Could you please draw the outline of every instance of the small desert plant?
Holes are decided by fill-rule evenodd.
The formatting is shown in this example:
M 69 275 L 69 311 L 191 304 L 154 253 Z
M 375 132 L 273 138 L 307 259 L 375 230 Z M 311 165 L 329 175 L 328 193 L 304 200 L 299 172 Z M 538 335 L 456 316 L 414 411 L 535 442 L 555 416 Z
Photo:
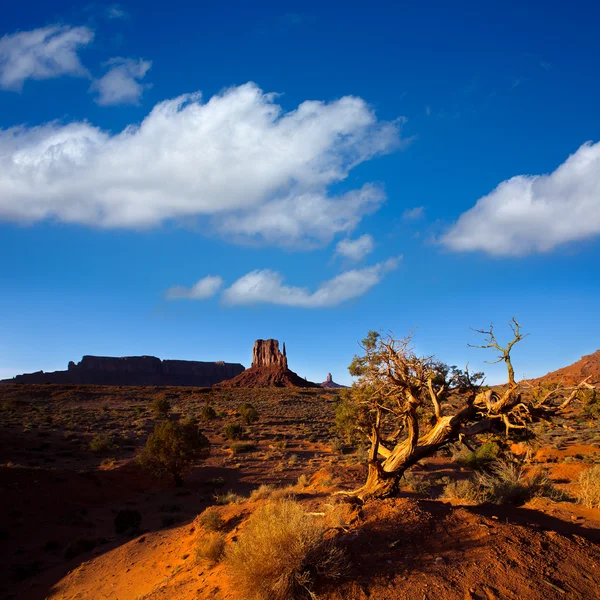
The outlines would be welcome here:
M 447 499 L 462 500 L 472 503 L 478 504 L 484 501 L 485 497 L 481 490 L 471 479 L 465 480 L 454 481 L 446 484 L 442 493 L 442 497 Z
M 215 502 L 217 505 L 236 504 L 244 500 L 244 497 L 239 495 L 235 493 L 230 489 L 226 494 L 215 495 Z
M 340 400 L 337 405 L 335 411 L 335 422 L 334 431 L 346 445 L 354 446 L 360 441 L 358 425 L 359 423 L 359 411 L 356 404 L 351 401 L 350 396 L 346 390 L 343 389 Z
M 497 459 L 500 451 L 500 448 L 497 443 L 488 441 L 484 443 L 475 450 L 471 451 L 466 448 L 463 448 L 458 452 L 453 455 L 453 460 L 461 466 L 473 470 L 479 470 L 485 467 Z
M 248 403 L 243 403 L 238 409 L 238 414 L 243 423 L 249 425 L 259 420 L 259 414 L 252 404 Z
M 252 502 L 269 498 L 274 490 L 273 486 L 266 484 L 262 484 L 256 489 L 252 491 L 249 500 Z
M 423 495 L 428 495 L 431 487 L 431 484 L 423 478 L 423 476 L 415 474 L 411 472 L 406 472 L 401 482 L 402 486 L 407 488 L 411 491 Z
M 559 499 L 562 495 L 551 483 L 547 471 L 538 469 L 527 476 L 524 465 L 506 460 L 500 460 L 495 462 L 488 473 L 480 473 L 476 475 L 475 482 L 481 491 L 485 500 L 499 504 L 512 504 L 521 505 L 535 497 L 542 496 Z
M 205 422 L 207 421 L 214 420 L 217 416 L 217 414 L 212 406 L 206 405 L 201 408 L 199 412 L 199 416 L 200 420 Z
M 201 536 L 197 541 L 196 552 L 196 556 L 197 560 L 205 560 L 212 564 L 216 564 L 221 558 L 224 552 L 225 546 L 225 534 L 214 531 Z
M 583 505 L 589 508 L 600 508 L 600 465 L 596 465 L 583 471 L 578 477 L 579 489 L 577 496 L 578 501 Z
M 166 398 L 162 397 L 158 397 L 154 399 L 152 405 L 152 409 L 156 418 L 166 418 L 171 409 L 171 405 L 170 401 Z
M 110 450 L 113 446 L 113 441 L 111 437 L 104 434 L 96 434 L 90 442 L 89 447 L 92 452 L 104 452 Z
M 228 423 L 223 429 L 223 433 L 226 439 L 231 440 L 240 440 L 244 435 L 244 429 L 242 425 L 238 423 Z
M 233 456 L 236 456 L 242 453 L 250 452 L 256 449 L 256 444 L 252 442 L 247 442 L 239 441 L 231 443 L 229 447 L 231 451 Z
M 301 474 L 298 478 L 297 482 L 297 486 L 301 488 L 304 488 L 308 486 L 308 478 L 306 474 Z
M 586 390 L 580 392 L 584 405 L 584 412 L 587 416 L 592 418 L 596 418 L 600 417 L 600 394 L 596 388 L 592 389 Z
M 161 476 L 168 473 L 172 475 L 177 486 L 183 483 L 182 476 L 193 463 L 207 457 L 210 451 L 210 443 L 195 424 L 181 424 L 168 420 L 156 425 L 154 431 L 149 437 L 145 446 L 139 454 L 137 458 L 139 464 L 157 476 Z
M 325 526 L 323 520 L 308 514 L 299 503 L 289 500 L 265 504 L 259 508 L 248 520 L 237 541 L 226 551 L 226 564 L 237 589 L 243 597 L 256 600 L 290 600 L 305 592 L 309 593 L 316 576 L 335 579 L 342 576 L 347 568 L 344 553 L 332 541 L 324 538 Z
M 217 531 L 223 529 L 224 522 L 218 509 L 214 507 L 208 507 L 199 517 L 199 523 L 208 531 Z
M 114 526 L 116 534 L 122 534 L 128 531 L 134 533 L 139 530 L 141 523 L 141 514 L 138 510 L 132 509 L 120 509 L 114 519 Z

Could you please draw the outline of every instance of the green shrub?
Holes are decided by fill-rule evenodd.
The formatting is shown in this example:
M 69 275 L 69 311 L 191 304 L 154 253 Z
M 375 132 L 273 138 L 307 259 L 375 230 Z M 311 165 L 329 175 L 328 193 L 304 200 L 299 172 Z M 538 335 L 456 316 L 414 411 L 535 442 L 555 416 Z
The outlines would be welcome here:
M 245 433 L 244 429 L 242 425 L 238 423 L 229 423 L 223 428 L 223 432 L 227 440 L 239 440 L 243 438 Z
M 500 451 L 499 445 L 495 442 L 488 441 L 479 446 L 475 451 L 471 451 L 464 447 L 457 453 L 453 457 L 454 461 L 461 466 L 473 470 L 479 470 L 487 466 L 498 458 Z
M 111 437 L 105 434 L 96 434 L 92 439 L 89 444 L 89 448 L 92 452 L 96 452 L 98 453 L 107 451 L 113 448 L 113 441 Z
M 339 401 L 336 406 L 335 413 L 335 424 L 334 428 L 335 432 L 345 444 L 352 446 L 356 445 L 360 440 L 358 427 L 359 417 L 359 412 L 357 404 L 351 400 L 350 394 L 344 390 Z
M 120 509 L 114 519 L 114 526 L 116 534 L 122 534 L 128 531 L 132 533 L 138 533 L 141 523 L 141 514 L 138 510 L 132 509 Z
M 252 404 L 248 403 L 243 403 L 238 409 L 238 414 L 241 420 L 244 424 L 249 425 L 259 420 L 259 415 L 258 411 L 254 408 Z
M 144 447 L 137 457 L 138 462 L 141 466 L 157 476 L 168 474 L 172 475 L 177 486 L 183 483 L 182 476 L 194 463 L 207 457 L 210 452 L 210 443 L 195 424 L 181 424 L 168 420 L 156 425 L 154 431 L 149 437 Z
M 199 413 L 199 417 L 201 421 L 205 422 L 213 420 L 217 417 L 217 414 L 212 406 L 206 405 L 200 409 Z
M 286 600 L 296 598 L 301 592 L 314 596 L 311 591 L 317 577 L 337 579 L 344 575 L 347 565 L 344 554 L 332 541 L 325 538 L 325 522 L 307 513 L 301 505 L 291 499 L 269 503 L 258 508 L 247 521 L 236 542 L 226 551 L 226 565 L 237 590 L 245 598 L 260 600 Z
M 167 398 L 163 397 L 158 397 L 154 399 L 152 405 L 152 409 L 156 418 L 166 418 L 171 410 L 171 403 Z
M 600 465 L 596 465 L 583 471 L 579 476 L 578 480 L 579 486 L 579 490 L 577 496 L 578 501 L 585 506 L 589 508 L 600 508 Z

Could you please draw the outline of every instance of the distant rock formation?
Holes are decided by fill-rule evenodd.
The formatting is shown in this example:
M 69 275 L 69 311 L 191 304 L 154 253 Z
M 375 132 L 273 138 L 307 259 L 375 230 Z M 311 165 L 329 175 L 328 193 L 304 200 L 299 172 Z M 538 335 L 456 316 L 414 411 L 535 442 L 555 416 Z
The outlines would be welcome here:
M 329 372 L 326 379 L 326 381 L 320 384 L 321 387 L 329 389 L 340 389 L 348 387 L 337 383 L 333 381 L 331 372 L 330 374 Z
M 537 379 L 531 380 L 532 383 L 562 383 L 566 385 L 577 385 L 583 380 L 589 377 L 588 383 L 596 386 L 600 386 L 600 349 L 591 354 L 583 356 L 580 360 L 568 366 L 549 373 Z
M 270 367 L 275 366 L 284 369 L 288 368 L 285 344 L 285 341 L 283 344 L 283 352 L 280 352 L 279 347 L 279 341 L 272 339 L 264 340 L 260 339 L 255 341 L 253 349 L 253 353 L 252 368 L 257 367 Z
M 101 357 L 85 355 L 79 363 L 69 362 L 67 371 L 44 372 L 40 371 L 34 373 L 19 375 L 12 379 L 4 380 L 0 383 L 15 383 L 42 384 L 46 383 L 142 386 L 147 385 L 170 386 L 187 386 L 208 387 L 234 377 L 245 371 L 243 365 L 237 363 L 189 361 L 185 360 L 164 360 L 151 356 L 118 357 Z
M 299 387 L 307 388 L 319 386 L 302 378 L 288 368 L 286 350 L 284 342 L 282 353 L 279 349 L 279 341 L 272 339 L 265 340 L 259 339 L 254 344 L 252 366 L 239 375 L 218 385 L 225 387 Z

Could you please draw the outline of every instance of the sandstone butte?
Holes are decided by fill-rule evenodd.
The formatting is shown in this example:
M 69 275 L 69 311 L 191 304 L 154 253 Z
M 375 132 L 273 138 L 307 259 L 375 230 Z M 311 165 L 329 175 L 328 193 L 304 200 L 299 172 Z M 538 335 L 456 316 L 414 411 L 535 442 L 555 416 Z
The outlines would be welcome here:
M 285 344 L 280 352 L 278 340 L 272 339 L 264 340 L 260 339 L 255 341 L 253 349 L 253 358 L 251 367 L 232 379 L 217 385 L 224 387 L 297 387 L 308 388 L 321 387 L 317 384 L 308 381 L 289 369 Z

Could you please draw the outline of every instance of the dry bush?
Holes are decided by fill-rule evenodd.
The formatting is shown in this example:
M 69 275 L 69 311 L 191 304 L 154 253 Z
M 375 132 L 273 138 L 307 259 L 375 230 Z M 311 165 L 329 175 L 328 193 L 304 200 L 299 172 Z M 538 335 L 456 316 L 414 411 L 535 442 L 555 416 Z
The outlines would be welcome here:
M 485 499 L 479 487 L 471 480 L 460 480 L 448 483 L 444 488 L 442 495 L 443 498 L 454 500 L 461 500 L 476 504 L 482 503 Z
M 230 489 L 226 494 L 220 494 L 215 496 L 215 502 L 217 505 L 238 504 L 246 499 L 242 496 L 237 494 Z
M 579 489 L 577 496 L 578 501 L 583 505 L 589 508 L 600 508 L 600 465 L 597 465 L 583 471 L 578 477 Z
M 253 502 L 266 499 L 270 497 L 274 490 L 273 486 L 266 484 L 262 484 L 256 489 L 252 491 L 249 500 Z
M 212 564 L 216 564 L 222 557 L 225 549 L 225 536 L 223 533 L 215 532 L 210 532 L 198 538 L 196 549 L 196 556 L 197 560 L 205 560 Z
M 499 504 L 512 504 L 521 505 L 536 497 L 542 496 L 557 500 L 562 498 L 562 493 L 552 485 L 547 471 L 538 469 L 527 475 L 523 464 L 502 460 L 495 462 L 488 473 L 481 473 L 476 476 L 476 482 L 485 496 L 487 500 Z
M 338 578 L 344 574 L 347 565 L 345 556 L 332 540 L 325 539 L 324 535 L 326 527 L 322 518 L 309 515 L 299 503 L 289 500 L 283 500 L 262 505 L 248 520 L 236 543 L 228 548 L 226 559 L 229 573 L 241 596 L 250 600 L 290 600 L 308 594 L 317 577 Z
M 214 507 L 209 507 L 199 516 L 198 520 L 201 526 L 202 526 L 208 531 L 217 531 L 223 528 L 224 522 L 218 509 Z
M 459 481 L 448 484 L 444 489 L 443 497 L 453 499 L 460 499 L 475 503 L 491 502 L 497 504 L 508 504 L 521 505 L 536 497 L 542 496 L 557 500 L 566 500 L 566 495 L 553 486 L 546 470 L 538 469 L 527 475 L 524 464 L 507 460 L 497 460 L 489 467 L 489 472 L 477 473 L 473 479 L 464 481 Z

